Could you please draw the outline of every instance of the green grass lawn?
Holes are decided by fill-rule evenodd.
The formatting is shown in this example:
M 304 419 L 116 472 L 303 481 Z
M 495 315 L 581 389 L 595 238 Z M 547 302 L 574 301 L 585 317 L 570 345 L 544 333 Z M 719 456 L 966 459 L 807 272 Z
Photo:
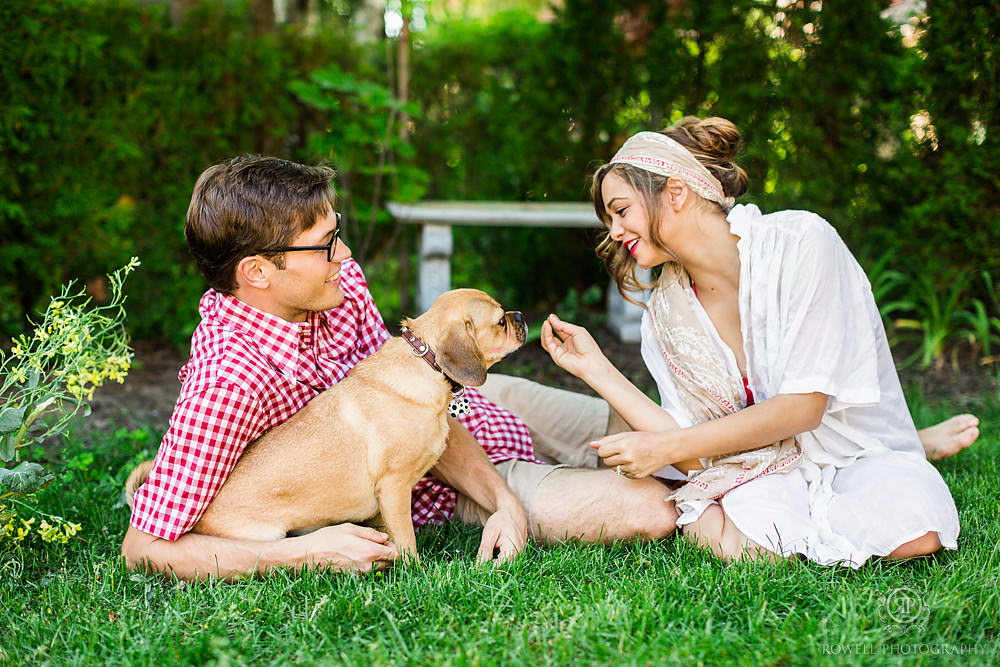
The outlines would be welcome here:
M 39 508 L 84 524 L 80 536 L 61 549 L 47 546 L 0 553 L 0 664 L 415 664 L 744 664 L 996 662 L 1000 653 L 998 626 L 1000 566 L 1000 429 L 1000 405 L 994 400 L 973 405 L 983 420 L 982 437 L 974 448 L 938 466 L 953 492 L 963 524 L 959 551 L 905 564 L 873 563 L 857 571 L 800 562 L 724 565 L 680 539 L 654 544 L 530 546 L 519 560 L 498 568 L 473 564 L 478 531 L 461 525 L 428 530 L 418 535 L 424 565 L 365 576 L 289 572 L 266 580 L 192 585 L 126 571 L 118 561 L 119 542 L 127 523 L 127 510 L 118 503 L 121 485 L 133 463 L 154 453 L 160 433 L 141 431 L 72 437 L 66 448 L 63 480 L 39 494 Z M 952 408 L 917 403 L 914 416 L 922 427 L 950 413 Z

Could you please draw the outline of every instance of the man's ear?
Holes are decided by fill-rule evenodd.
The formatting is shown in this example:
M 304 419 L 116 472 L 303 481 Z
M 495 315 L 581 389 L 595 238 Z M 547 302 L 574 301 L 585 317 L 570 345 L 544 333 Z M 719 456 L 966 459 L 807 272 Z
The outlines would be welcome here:
M 236 271 L 237 283 L 239 287 L 246 287 L 256 289 L 266 289 L 269 285 L 268 271 L 273 265 L 259 255 L 246 256 L 238 263 Z

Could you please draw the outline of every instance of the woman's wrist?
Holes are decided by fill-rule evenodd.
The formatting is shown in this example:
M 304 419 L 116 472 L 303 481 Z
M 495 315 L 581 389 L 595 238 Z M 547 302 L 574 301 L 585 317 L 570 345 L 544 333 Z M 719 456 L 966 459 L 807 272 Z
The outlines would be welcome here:
M 693 459 L 699 458 L 691 452 L 694 447 L 691 437 L 692 428 L 681 428 L 661 432 L 660 450 L 663 456 L 664 465 L 674 465 L 680 463 L 688 463 Z
M 613 381 L 616 377 L 621 375 L 617 369 L 603 353 L 599 353 L 599 358 L 594 359 L 593 363 L 590 364 L 588 370 L 579 377 L 599 393 L 602 393 L 600 388 L 607 386 L 609 382 Z

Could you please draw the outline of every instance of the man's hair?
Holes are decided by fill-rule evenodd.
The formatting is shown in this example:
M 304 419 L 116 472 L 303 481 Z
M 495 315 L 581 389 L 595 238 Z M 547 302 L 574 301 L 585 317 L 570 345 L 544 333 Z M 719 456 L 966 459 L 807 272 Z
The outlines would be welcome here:
M 236 289 L 236 267 L 244 257 L 259 254 L 268 258 L 280 269 L 284 269 L 284 254 L 271 250 L 290 245 L 297 236 L 314 225 L 318 219 L 332 211 L 334 201 L 333 170 L 327 167 L 302 165 L 278 158 L 244 155 L 205 169 L 195 184 L 184 227 L 186 242 L 199 270 L 213 289 L 230 294 Z

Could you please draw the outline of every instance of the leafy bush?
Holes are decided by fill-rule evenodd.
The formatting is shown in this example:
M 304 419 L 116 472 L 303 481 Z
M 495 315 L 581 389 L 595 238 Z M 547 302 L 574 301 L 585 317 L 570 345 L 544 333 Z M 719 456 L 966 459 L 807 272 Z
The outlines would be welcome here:
M 47 296 L 69 278 L 91 279 L 139 254 L 147 267 L 136 279 L 131 324 L 134 335 L 185 342 L 197 320 L 196 303 L 205 286 L 187 252 L 181 229 L 194 180 L 206 166 L 247 151 L 293 157 L 304 146 L 302 106 L 288 89 L 288 83 L 316 67 L 356 53 L 344 31 L 330 31 L 310 40 L 290 31 L 255 38 L 244 9 L 210 4 L 191 12 L 181 28 L 171 28 L 161 7 L 144 8 L 126 0 L 48 0 L 2 4 L 0 22 L 4 35 L 0 79 L 8 92 L 0 128 L 0 218 L 5 242 L 0 247 L 0 334 L 9 337 L 24 330 L 24 316 L 36 310 Z
M 171 28 L 161 7 L 141 7 L 128 0 L 24 0 L 0 5 L 0 84 L 7 91 L 0 114 L 0 337 L 23 332 L 25 319 L 67 278 L 90 279 L 138 254 L 147 268 L 134 282 L 133 334 L 184 342 L 197 320 L 196 302 L 204 286 L 184 248 L 181 228 L 193 181 L 207 165 L 245 151 L 334 164 L 356 251 L 377 275 L 371 286 L 392 318 L 407 302 L 416 230 L 393 226 L 381 206 L 388 197 L 531 201 L 587 199 L 587 173 L 635 130 L 660 127 L 686 114 L 727 116 L 744 130 L 751 199 L 764 209 L 809 208 L 829 218 L 866 265 L 905 276 L 893 284 L 893 320 L 920 319 L 927 285 L 944 285 L 954 274 L 978 275 L 952 305 L 959 314 L 946 337 L 953 344 L 966 329 L 977 331 L 981 353 L 991 341 L 988 286 L 1000 281 L 1000 222 L 995 194 L 1000 188 L 1000 109 L 995 37 L 1000 30 L 1000 13 L 964 0 L 931 0 L 923 17 L 899 26 L 879 17 L 884 3 L 736 2 L 638 3 L 631 0 L 566 0 L 547 23 L 520 9 L 474 20 L 431 22 L 425 31 L 414 32 L 409 106 L 402 110 L 392 98 L 387 51 L 381 43 L 359 43 L 351 34 L 350 16 L 328 16 L 317 33 L 306 34 L 292 26 L 256 36 L 242 3 L 214 2 L 189 13 L 185 25 Z M 483 287 L 523 309 L 552 308 L 572 289 L 580 293 L 607 280 L 592 253 L 592 231 L 456 228 L 454 283 Z M 405 110 L 413 128 L 403 141 L 393 126 Z
M 962 339 L 960 323 L 973 316 L 977 349 L 989 346 L 989 313 L 962 315 L 976 303 L 991 303 L 985 287 L 1000 280 L 1000 221 L 994 194 L 998 189 L 998 101 L 988 86 L 997 79 L 996 59 L 992 57 L 1000 15 L 978 7 L 967 16 L 963 1 L 930 3 L 925 18 L 898 27 L 879 16 L 884 3 L 788 3 L 782 7 L 747 0 L 682 5 L 568 0 L 550 25 L 516 14 L 500 14 L 477 23 L 453 23 L 430 30 L 418 55 L 414 86 L 426 114 L 413 141 L 431 169 L 430 197 L 469 199 L 586 199 L 587 172 L 636 130 L 662 127 L 686 114 L 726 116 L 740 125 L 747 143 L 741 161 L 751 177 L 748 198 L 766 211 L 788 208 L 813 209 L 833 223 L 864 264 L 892 280 L 894 294 L 883 310 L 904 326 L 918 319 L 921 336 L 900 336 L 920 348 L 914 358 L 926 364 Z M 575 245 L 566 231 L 460 229 L 456 234 L 456 276 L 492 281 L 496 293 L 515 292 L 521 301 L 557 303 L 563 294 L 605 280 L 586 243 Z M 953 276 L 971 272 L 987 276 L 961 290 L 950 289 Z M 913 130 L 925 115 L 938 135 Z

